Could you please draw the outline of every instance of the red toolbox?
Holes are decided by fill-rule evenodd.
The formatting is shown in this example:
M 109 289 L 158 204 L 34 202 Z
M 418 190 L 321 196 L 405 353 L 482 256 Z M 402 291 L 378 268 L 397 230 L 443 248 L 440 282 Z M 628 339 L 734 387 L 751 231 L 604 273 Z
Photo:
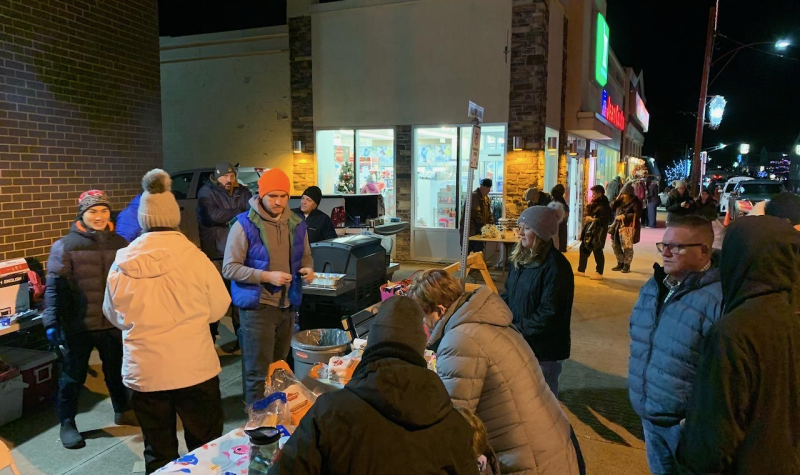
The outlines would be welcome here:
M 23 412 L 26 413 L 43 405 L 50 403 L 57 390 L 56 363 L 56 357 L 54 353 L 47 351 L 41 351 L 8 347 L 0 347 L 0 359 L 19 369 L 24 383 L 28 384 L 23 394 Z

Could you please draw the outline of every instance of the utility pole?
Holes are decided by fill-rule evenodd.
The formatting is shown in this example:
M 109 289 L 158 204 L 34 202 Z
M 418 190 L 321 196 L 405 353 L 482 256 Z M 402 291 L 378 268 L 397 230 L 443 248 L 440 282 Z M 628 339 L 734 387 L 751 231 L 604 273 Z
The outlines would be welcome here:
M 696 196 L 699 195 L 701 179 L 700 172 L 701 165 L 700 160 L 700 154 L 702 147 L 703 132 L 705 123 L 705 116 L 707 97 L 708 84 L 716 27 L 716 17 L 717 11 L 716 7 L 711 7 L 710 9 L 705 53 L 702 76 L 696 128 L 694 153 L 691 170 L 691 176 L 690 189 Z

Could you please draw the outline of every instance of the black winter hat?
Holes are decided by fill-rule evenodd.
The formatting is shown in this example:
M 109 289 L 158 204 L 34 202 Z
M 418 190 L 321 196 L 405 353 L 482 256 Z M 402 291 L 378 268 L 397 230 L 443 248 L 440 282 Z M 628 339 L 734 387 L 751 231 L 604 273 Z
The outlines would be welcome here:
M 311 199 L 318 205 L 320 204 L 322 197 L 322 193 L 320 188 L 316 186 L 309 186 L 303 193 L 303 195 L 307 196 Z
M 395 296 L 383 302 L 369 330 L 367 348 L 371 347 L 384 342 L 390 342 L 402 344 L 411 348 L 416 352 L 424 356 L 426 345 L 426 339 L 423 327 L 424 314 L 420 306 L 411 298 L 403 296 Z
M 480 185 L 481 186 L 492 188 L 493 184 L 492 180 L 488 178 L 485 178 L 481 180 Z

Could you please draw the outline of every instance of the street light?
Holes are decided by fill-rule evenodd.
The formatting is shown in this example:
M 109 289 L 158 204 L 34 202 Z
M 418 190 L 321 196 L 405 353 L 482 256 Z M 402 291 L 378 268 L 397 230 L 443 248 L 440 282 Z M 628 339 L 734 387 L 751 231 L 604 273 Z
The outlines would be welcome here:
M 784 50 L 791 45 L 791 42 L 787 39 L 779 39 L 775 44 L 775 48 L 779 50 Z
M 749 153 L 750 149 L 750 145 L 746 143 L 742 143 L 740 146 L 740 154 L 745 155 Z
M 709 108 L 709 116 L 710 128 L 715 130 L 719 128 L 724 112 L 726 101 L 724 97 L 719 95 L 713 97 L 709 103 L 708 110 Z

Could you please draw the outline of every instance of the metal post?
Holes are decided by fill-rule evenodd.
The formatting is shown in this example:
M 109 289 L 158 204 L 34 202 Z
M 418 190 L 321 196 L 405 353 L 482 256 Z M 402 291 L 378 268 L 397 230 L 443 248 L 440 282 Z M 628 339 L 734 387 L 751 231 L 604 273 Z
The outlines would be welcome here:
M 713 51 L 714 38 L 716 29 L 716 7 L 711 7 L 710 9 L 705 53 L 702 76 L 696 128 L 694 151 L 689 189 L 697 196 L 701 188 L 700 184 L 702 179 L 700 175 L 701 168 L 700 155 L 702 148 L 703 131 L 705 122 L 705 116 L 707 96 L 708 82 Z
M 480 120 L 475 116 L 472 121 L 473 130 L 472 133 L 472 147 L 470 159 L 470 164 L 468 173 L 467 194 L 464 210 L 464 217 L 462 233 L 461 266 L 461 282 L 462 290 L 466 292 L 467 261 L 469 245 L 469 231 L 472 197 L 473 195 L 472 184 L 474 180 L 475 169 L 477 168 L 477 158 L 480 147 L 480 139 L 476 144 L 474 138 L 477 129 L 478 138 L 480 133 Z

